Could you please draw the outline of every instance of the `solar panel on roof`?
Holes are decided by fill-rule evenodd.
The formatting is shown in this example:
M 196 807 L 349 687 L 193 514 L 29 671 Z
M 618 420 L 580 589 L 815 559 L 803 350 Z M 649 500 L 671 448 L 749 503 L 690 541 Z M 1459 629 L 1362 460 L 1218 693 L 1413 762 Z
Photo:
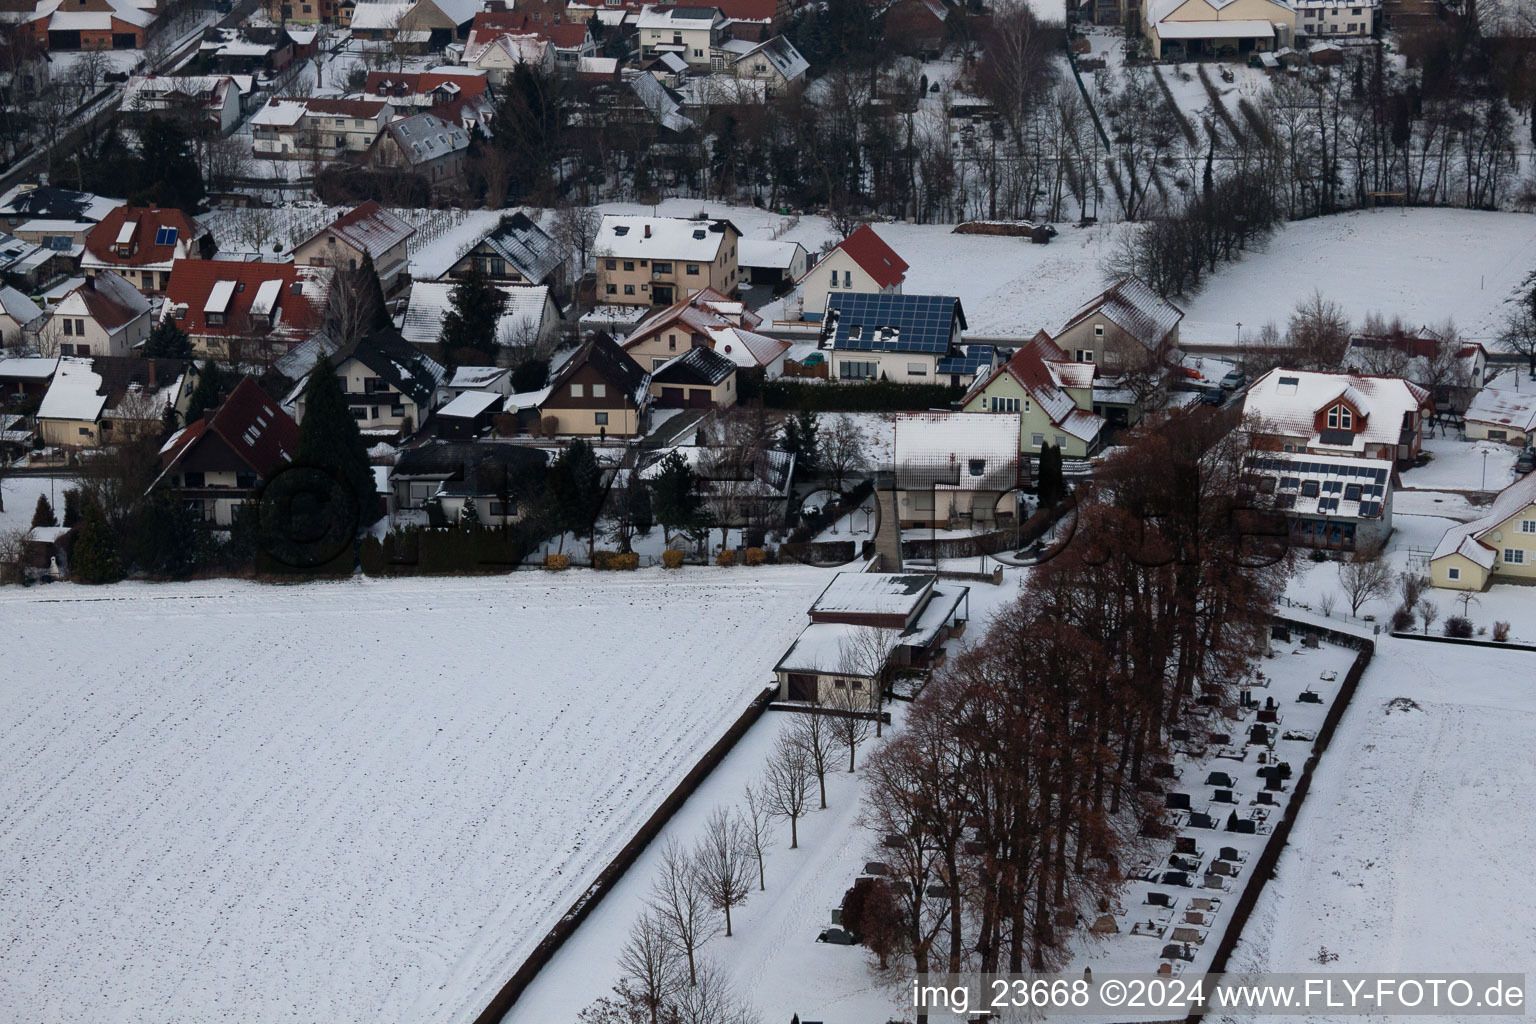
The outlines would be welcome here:
M 178 230 L 176 227 L 170 227 L 162 226 L 157 231 L 155 244 L 160 245 L 173 245 L 177 242 Z

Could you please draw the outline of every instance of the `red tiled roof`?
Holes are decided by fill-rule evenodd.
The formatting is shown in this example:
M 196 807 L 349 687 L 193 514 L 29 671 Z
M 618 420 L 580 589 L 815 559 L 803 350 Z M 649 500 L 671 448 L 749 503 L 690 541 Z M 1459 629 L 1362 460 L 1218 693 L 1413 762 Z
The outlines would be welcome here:
M 162 228 L 175 228 L 177 241 L 190 243 L 197 233 L 197 224 L 179 210 L 126 206 L 115 208 L 86 235 L 85 244 L 87 251 L 98 260 L 116 266 L 134 267 L 169 262 L 175 257 L 176 243 L 156 244 Z M 117 240 L 123 226 L 130 222 L 135 224 L 130 255 L 118 256 Z
M 482 11 L 474 16 L 471 33 L 479 32 L 481 40 L 502 34 L 532 34 L 561 49 L 574 49 L 583 46 L 588 34 L 588 28 L 585 22 L 571 22 L 551 23 L 533 19 L 523 12 L 513 11 L 496 12 Z
M 848 255 L 883 288 L 891 287 L 903 281 L 909 265 L 887 245 L 869 225 L 862 225 L 836 247 Z
M 377 200 L 368 200 L 300 243 L 301 246 L 325 233 L 333 234 L 360 252 L 367 252 L 376 260 L 382 258 L 388 251 L 414 234 L 416 229 L 403 219 L 384 209 Z
M 751 330 L 762 324 L 762 318 L 744 308 L 739 323 L 711 308 L 717 304 L 740 303 L 711 288 L 707 287 L 653 314 L 639 323 L 624 342 L 624 348 L 628 350 L 677 322 L 685 323 L 691 330 L 702 334 L 712 328 L 739 326 Z
M 303 104 L 311 115 L 316 114 L 347 117 L 360 119 L 376 117 L 387 104 L 386 100 L 372 99 L 348 99 L 305 97 L 285 97 L 278 98 L 282 101 Z
M 192 336 L 225 336 L 238 335 L 249 330 L 249 314 L 262 284 L 269 281 L 280 281 L 274 330 L 286 336 L 291 345 L 306 340 L 320 328 L 323 320 L 323 303 L 330 284 L 330 268 L 301 266 L 290 263 L 242 262 L 211 260 L 175 260 L 166 292 L 167 315 L 181 314 L 176 321 L 181 330 Z M 208 325 L 205 307 L 218 282 L 232 282 L 234 286 L 222 325 Z
M 215 412 L 196 421 L 174 438 L 162 454 L 162 472 L 168 470 L 200 440 L 209 433 L 216 435 L 260 477 L 265 478 L 292 459 L 298 447 L 298 428 L 294 421 L 266 395 L 252 377 L 243 378 Z
M 488 86 L 484 75 L 434 72 L 387 72 L 375 71 L 368 74 L 363 91 L 371 96 L 387 99 L 392 96 L 430 93 L 444 85 L 452 84 L 459 88 L 458 98 L 483 94 Z M 390 87 L 388 92 L 380 94 L 379 90 L 382 85 Z M 403 87 L 402 91 L 396 92 L 397 87 Z

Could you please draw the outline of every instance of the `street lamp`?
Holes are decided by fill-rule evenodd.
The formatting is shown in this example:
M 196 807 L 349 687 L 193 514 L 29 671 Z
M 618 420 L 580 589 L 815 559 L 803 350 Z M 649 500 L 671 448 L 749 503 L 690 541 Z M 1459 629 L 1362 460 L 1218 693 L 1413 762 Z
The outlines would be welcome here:
M 1486 461 L 1489 453 L 1485 450 L 1482 454 L 1483 461 L 1482 466 L 1482 481 L 1480 486 L 1480 490 L 1486 490 Z
M 1236 324 L 1237 332 L 1237 336 L 1236 340 L 1239 345 L 1241 344 L 1241 334 L 1242 322 L 1238 321 Z

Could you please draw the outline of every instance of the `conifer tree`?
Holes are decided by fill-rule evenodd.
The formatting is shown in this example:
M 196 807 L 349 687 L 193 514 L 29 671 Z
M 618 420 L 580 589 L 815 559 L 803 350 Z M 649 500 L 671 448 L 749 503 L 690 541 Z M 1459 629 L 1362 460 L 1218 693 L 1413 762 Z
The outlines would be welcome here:
M 318 360 L 306 383 L 303 401 L 303 418 L 300 424 L 297 462 L 330 470 L 350 488 L 357 503 L 360 525 L 371 525 L 378 517 L 374 479 L 364 442 L 328 360 L 323 357 Z
M 190 359 L 193 353 L 189 338 L 177 325 L 174 319 L 167 317 L 156 324 L 145 343 L 145 356 L 151 358 Z
M 102 584 L 114 582 L 122 578 L 122 569 L 118 554 L 117 538 L 98 504 L 94 501 L 86 500 L 71 555 L 71 573 L 76 580 L 89 584 Z
M 31 524 L 32 527 L 52 527 L 58 525 L 54 512 L 45 494 L 39 494 Z
M 451 358 L 453 353 L 465 349 L 487 354 L 494 354 L 497 341 L 496 331 L 506 297 L 482 270 L 473 267 L 450 291 L 450 308 L 443 317 L 440 341 L 444 351 Z

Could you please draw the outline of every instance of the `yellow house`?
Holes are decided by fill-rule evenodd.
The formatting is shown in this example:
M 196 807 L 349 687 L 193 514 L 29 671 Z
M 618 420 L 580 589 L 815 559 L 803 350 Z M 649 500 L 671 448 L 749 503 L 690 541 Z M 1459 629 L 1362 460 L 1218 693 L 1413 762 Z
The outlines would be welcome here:
M 1162 59 L 1165 49 L 1186 56 L 1236 54 L 1260 50 L 1270 50 L 1290 45 L 1295 34 L 1296 14 L 1294 9 L 1278 0 L 1153 0 L 1143 6 L 1143 31 L 1154 59 Z
M 1497 496 L 1486 515 L 1472 522 L 1455 526 L 1447 531 L 1436 548 L 1430 562 L 1432 585 L 1448 589 L 1481 590 L 1500 580 L 1536 581 L 1536 472 L 1511 485 Z
M 137 440 L 163 430 L 167 408 L 185 412 L 191 389 L 187 363 L 177 360 L 103 356 L 99 357 L 62 357 L 37 412 L 37 428 L 46 444 L 74 448 L 101 447 Z
M 666 306 L 709 287 L 727 297 L 735 294 L 739 279 L 737 247 L 742 232 L 729 221 L 610 215 L 603 217 L 594 248 L 597 264 L 597 301 L 607 304 Z
M 1063 457 L 1086 458 L 1098 450 L 1105 419 L 1092 411 L 1094 365 L 1074 362 L 1042 332 L 995 372 L 980 382 L 967 396 L 961 408 L 967 412 L 1021 414 L 1020 451 L 1037 455 L 1046 443 L 1060 447 Z

